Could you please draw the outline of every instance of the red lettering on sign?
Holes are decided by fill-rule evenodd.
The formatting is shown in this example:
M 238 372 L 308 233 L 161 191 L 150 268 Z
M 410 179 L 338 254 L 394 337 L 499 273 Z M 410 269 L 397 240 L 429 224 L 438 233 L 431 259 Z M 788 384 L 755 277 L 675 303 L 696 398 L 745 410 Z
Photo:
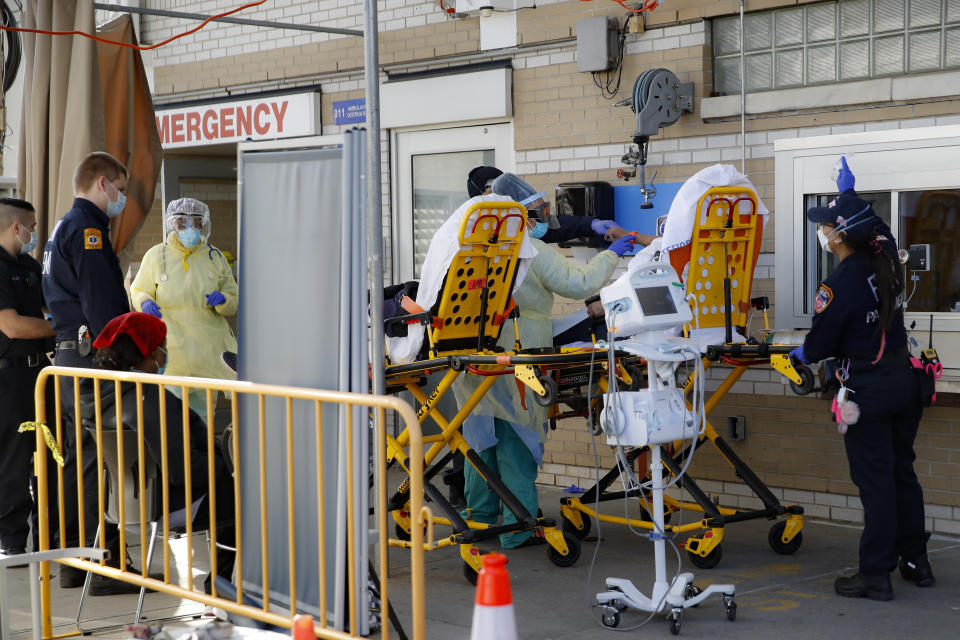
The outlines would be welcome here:
M 169 127 L 169 115 L 164 115 L 162 117 L 157 115 L 156 121 L 158 133 L 162 143 L 168 143 L 170 130 Z
M 184 113 L 176 113 L 171 116 L 171 142 L 176 143 L 181 143 L 185 141 L 183 129 L 184 125 Z
M 261 119 L 261 116 L 268 116 L 270 111 L 266 104 L 260 104 L 257 105 L 254 111 L 254 126 L 257 134 L 264 135 L 269 131 L 269 123 L 265 122 Z
M 217 112 L 211 109 L 207 109 L 204 113 L 202 119 L 202 124 L 204 137 L 208 140 L 216 139 L 219 135 L 219 132 L 217 122 Z
M 288 105 L 288 101 L 283 101 L 280 105 L 279 110 L 277 103 L 271 103 L 271 107 L 275 116 L 277 125 L 277 132 L 283 132 L 283 122 L 285 117 L 285 113 Z
M 196 140 L 201 140 L 200 123 L 200 114 L 197 112 L 187 112 L 186 117 L 187 141 Z
M 245 107 L 238 107 L 236 112 L 237 120 L 237 136 L 249 136 L 252 132 L 252 107 L 248 105 Z
M 482 289 L 485 283 L 484 277 L 479 279 L 473 279 L 468 281 L 467 288 L 469 290 Z
M 232 137 L 235 135 L 234 128 L 234 108 L 225 108 L 220 110 L 220 130 L 222 138 Z

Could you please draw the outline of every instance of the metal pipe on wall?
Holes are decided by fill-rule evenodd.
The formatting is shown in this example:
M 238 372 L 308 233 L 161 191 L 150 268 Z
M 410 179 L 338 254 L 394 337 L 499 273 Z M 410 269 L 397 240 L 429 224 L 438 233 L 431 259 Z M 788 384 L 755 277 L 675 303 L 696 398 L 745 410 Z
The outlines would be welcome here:
M 744 0 L 740 0 L 740 10 L 739 14 L 740 20 L 740 87 L 741 109 L 741 172 L 746 176 L 745 163 L 745 79 L 745 60 L 744 56 L 745 48 L 744 11 Z

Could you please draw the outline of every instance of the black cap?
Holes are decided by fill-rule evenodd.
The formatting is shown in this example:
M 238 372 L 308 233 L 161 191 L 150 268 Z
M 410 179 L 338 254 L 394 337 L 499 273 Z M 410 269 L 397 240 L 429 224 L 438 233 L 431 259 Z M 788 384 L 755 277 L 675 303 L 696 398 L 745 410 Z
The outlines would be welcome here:
M 810 208 L 806 214 L 809 221 L 820 224 L 829 224 L 837 226 L 843 226 L 844 221 L 854 224 L 870 215 L 875 215 L 870 201 L 863 200 L 852 191 L 848 191 L 838 196 L 829 202 L 827 206 Z
M 503 174 L 503 172 L 495 167 L 489 166 L 478 166 L 471 170 L 468 175 L 467 184 L 467 191 L 470 198 L 475 197 L 483 194 L 486 191 L 487 183 Z

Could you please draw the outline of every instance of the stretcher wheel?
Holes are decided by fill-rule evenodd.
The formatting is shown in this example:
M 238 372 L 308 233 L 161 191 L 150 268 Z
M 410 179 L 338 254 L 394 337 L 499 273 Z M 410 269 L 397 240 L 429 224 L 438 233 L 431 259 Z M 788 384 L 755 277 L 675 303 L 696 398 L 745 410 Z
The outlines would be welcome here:
M 399 523 L 395 523 L 395 535 L 398 540 L 405 541 L 410 541 L 411 537 L 410 533 L 405 530 Z
M 786 525 L 786 521 L 781 520 L 773 525 L 770 529 L 768 535 L 768 542 L 771 548 L 777 553 L 783 555 L 791 555 L 797 551 L 802 545 L 802 531 L 798 532 L 789 542 L 783 543 L 782 538 Z
M 789 382 L 791 388 L 794 393 L 798 395 L 806 395 L 812 392 L 815 386 L 815 378 L 812 372 L 808 367 L 802 365 L 795 368 L 802 380 L 801 384 L 798 385 L 792 381 Z
M 546 392 L 546 396 L 541 396 L 535 393 L 533 394 L 534 400 L 539 406 L 548 407 L 556 403 L 558 395 L 558 387 L 556 382 L 551 377 L 545 376 L 541 376 L 537 379 L 543 386 Z
M 579 529 L 568 519 L 564 517 L 562 524 L 563 532 L 573 536 L 582 541 L 589 535 L 592 527 L 592 519 L 584 514 L 581 514 L 581 520 L 583 523 L 583 528 Z
M 722 549 L 722 545 L 719 545 L 705 556 L 702 556 L 698 554 L 688 551 L 688 557 L 691 563 L 698 568 L 703 569 L 712 569 L 718 565 L 723 555 Z
M 463 560 L 462 567 L 463 575 L 471 585 L 476 586 L 478 581 L 478 574 L 470 564 Z
M 601 622 L 604 626 L 610 628 L 616 628 L 620 622 L 620 613 L 616 609 L 608 608 L 602 614 Z
M 551 562 L 556 566 L 565 568 L 574 565 L 579 558 L 581 551 L 580 541 L 574 536 L 564 532 L 563 536 L 569 552 L 565 555 L 562 555 L 551 546 L 548 547 L 548 556 Z

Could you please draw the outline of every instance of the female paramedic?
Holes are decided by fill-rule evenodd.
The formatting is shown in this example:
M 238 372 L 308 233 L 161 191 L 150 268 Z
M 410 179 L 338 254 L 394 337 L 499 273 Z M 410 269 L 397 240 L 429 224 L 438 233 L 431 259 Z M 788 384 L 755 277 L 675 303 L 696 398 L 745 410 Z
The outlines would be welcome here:
M 790 353 L 806 364 L 835 357 L 838 367 L 836 376 L 841 384 L 839 403 L 846 394 L 859 407 L 859 418 L 852 417 L 843 436 L 852 480 L 858 486 L 864 514 L 864 526 L 859 547 L 859 571 L 851 576 L 838 578 L 833 585 L 838 596 L 890 600 L 893 596 L 890 573 L 898 564 L 902 578 L 924 588 L 935 582 L 925 548 L 929 535 L 925 530 L 923 494 L 913 467 L 915 439 L 922 411 L 919 373 L 910 366 L 902 306 L 904 283 L 897 247 L 889 227 L 876 215 L 870 203 L 858 197 L 853 188 L 855 181 L 844 160 L 837 182 L 840 195 L 824 207 L 810 208 L 806 217 L 819 226 L 817 234 L 823 249 L 836 255 L 839 263 L 817 290 L 811 329 L 803 344 Z
M 464 437 L 487 465 L 498 472 L 503 482 L 533 516 L 538 510 L 538 498 L 535 483 L 538 467 L 542 462 L 547 425 L 547 410 L 537 404 L 528 389 L 524 409 L 513 377 L 503 375 L 494 385 L 463 425 Z M 556 250 L 539 240 L 531 240 L 537 252 L 523 281 L 512 293 L 519 310 L 519 333 L 524 349 L 553 347 L 551 316 L 555 294 L 574 299 L 581 299 L 598 291 L 610 278 L 620 256 L 630 248 L 633 238 L 627 235 L 613 242 L 608 250 L 602 251 L 583 267 L 568 261 Z M 483 477 L 468 463 L 465 467 L 465 495 L 472 519 L 489 524 L 495 523 L 502 510 L 499 499 L 487 486 Z M 530 222 L 541 221 L 541 212 L 546 213 L 543 196 L 515 174 L 505 173 L 492 183 L 493 193 L 507 197 L 526 206 Z M 501 546 L 506 549 L 545 543 L 545 538 L 530 530 L 500 535 Z M 453 387 L 457 400 L 461 407 L 479 382 L 476 376 L 460 376 Z M 513 348 L 513 331 L 503 331 L 499 344 L 509 350 Z M 503 524 L 513 524 L 517 519 L 509 509 L 502 508 Z
M 166 322 L 169 360 L 167 374 L 215 378 L 231 377 L 232 372 L 221 363 L 221 352 L 237 352 L 237 342 L 225 317 L 236 313 L 238 305 L 238 288 L 228 262 L 222 253 L 208 242 L 211 228 L 209 207 L 204 203 L 191 198 L 181 198 L 168 204 L 164 224 L 165 240 L 147 251 L 131 287 L 131 296 L 135 307 Z M 206 417 L 205 401 L 199 391 L 190 391 L 190 408 Z

